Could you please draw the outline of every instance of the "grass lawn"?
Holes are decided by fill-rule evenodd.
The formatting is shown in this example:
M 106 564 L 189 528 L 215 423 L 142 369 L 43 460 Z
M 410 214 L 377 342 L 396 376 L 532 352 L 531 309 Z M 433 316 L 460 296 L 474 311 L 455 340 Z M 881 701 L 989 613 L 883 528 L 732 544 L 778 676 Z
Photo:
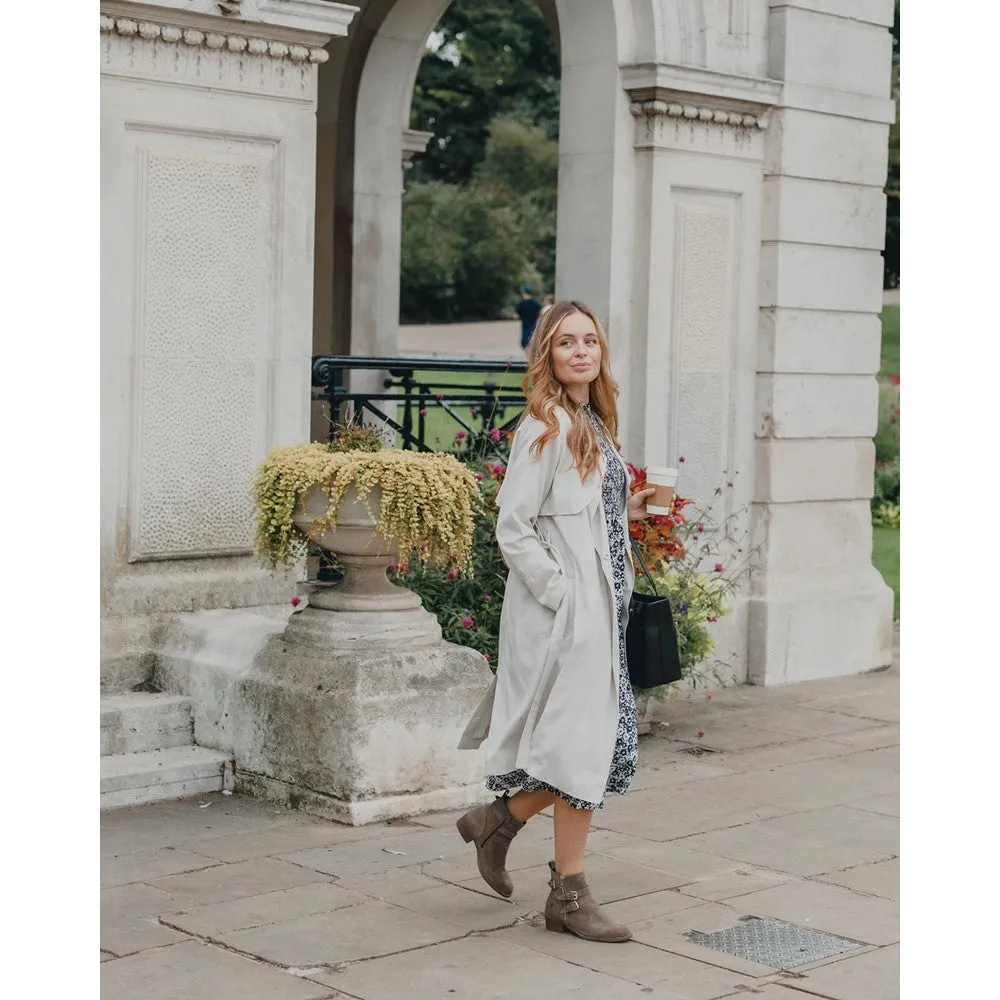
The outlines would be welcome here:
M 881 315 L 882 327 L 881 365 L 879 375 L 883 378 L 890 374 L 900 374 L 899 323 L 899 306 L 890 305 L 884 307 Z
M 461 390 L 454 388 L 468 386 L 473 392 L 480 391 L 486 378 L 491 377 L 501 392 L 519 393 L 523 375 L 518 372 L 488 373 L 417 371 L 414 376 L 419 382 L 430 385 L 433 391 L 453 393 Z M 427 408 L 425 439 L 429 446 L 436 449 L 447 450 L 453 447 L 455 435 L 462 427 L 441 407 L 431 404 Z M 451 406 L 453 410 L 471 427 L 478 428 L 481 424 L 479 418 L 471 415 L 472 406 Z M 518 412 L 515 408 L 507 406 L 500 422 L 506 422 L 514 418 Z M 396 419 L 402 422 L 402 409 Z

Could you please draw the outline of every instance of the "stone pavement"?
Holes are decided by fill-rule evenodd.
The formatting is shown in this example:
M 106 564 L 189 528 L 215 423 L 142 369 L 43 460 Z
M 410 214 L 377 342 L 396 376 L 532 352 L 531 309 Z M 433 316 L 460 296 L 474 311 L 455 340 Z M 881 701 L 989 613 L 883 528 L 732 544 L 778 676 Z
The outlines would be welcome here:
M 102 997 L 106 1000 L 430 1000 L 524 1000 L 561 998 L 691 1000 L 750 996 L 764 1000 L 888 1000 L 898 997 L 898 666 L 883 672 L 771 689 L 745 687 L 683 695 L 665 709 L 669 724 L 640 739 L 640 771 L 628 795 L 611 797 L 595 817 L 586 870 L 597 898 L 634 931 L 633 942 L 605 946 L 543 930 L 539 913 L 547 893 L 547 860 L 553 856 L 551 818 L 539 815 L 516 837 L 508 857 L 516 891 L 510 902 L 494 895 L 478 876 L 472 851 L 455 832 L 456 813 L 435 814 L 364 828 L 349 828 L 241 797 L 214 795 L 106 813 L 102 818 Z M 781 969 L 697 944 L 689 934 L 745 926 L 747 916 L 781 921 L 848 939 L 848 950 L 831 958 Z

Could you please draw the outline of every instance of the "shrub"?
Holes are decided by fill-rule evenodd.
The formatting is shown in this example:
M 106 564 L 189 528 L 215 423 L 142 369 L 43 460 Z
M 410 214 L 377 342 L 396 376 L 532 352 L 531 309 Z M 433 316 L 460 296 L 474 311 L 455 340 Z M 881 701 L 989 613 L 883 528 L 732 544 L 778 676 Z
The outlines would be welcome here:
M 878 425 L 875 437 L 876 461 L 884 464 L 888 464 L 898 460 L 900 452 L 900 397 L 899 376 L 890 375 L 887 381 L 879 381 L 879 400 Z

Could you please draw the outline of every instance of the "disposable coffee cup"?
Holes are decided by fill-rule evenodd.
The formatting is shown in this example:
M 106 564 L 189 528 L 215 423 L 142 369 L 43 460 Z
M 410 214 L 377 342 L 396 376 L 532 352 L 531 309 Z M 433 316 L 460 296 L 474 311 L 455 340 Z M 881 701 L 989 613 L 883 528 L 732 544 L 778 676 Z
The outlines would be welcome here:
M 670 515 L 678 476 L 678 470 L 674 468 L 648 466 L 646 472 L 646 488 L 653 488 L 657 491 L 647 499 L 646 510 L 653 515 Z

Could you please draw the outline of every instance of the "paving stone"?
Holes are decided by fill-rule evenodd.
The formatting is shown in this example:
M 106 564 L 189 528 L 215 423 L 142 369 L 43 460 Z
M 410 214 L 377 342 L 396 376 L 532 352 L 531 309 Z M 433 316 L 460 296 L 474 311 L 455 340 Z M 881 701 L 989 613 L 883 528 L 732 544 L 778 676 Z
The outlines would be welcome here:
M 771 746 L 729 751 L 721 755 L 733 773 L 756 771 L 844 755 L 850 752 L 854 748 L 831 739 L 796 739 Z
M 797 880 L 741 896 L 730 905 L 744 907 L 747 913 L 762 917 L 771 917 L 868 944 L 885 945 L 899 941 L 899 905 L 894 901 L 860 894 L 844 887 L 811 880 Z
M 209 1000 L 320 1000 L 330 997 L 330 987 L 304 980 L 210 945 L 199 942 L 189 941 L 101 964 L 101 1000 Z
M 281 921 L 267 926 L 221 934 L 218 940 L 229 946 L 281 965 L 303 967 L 334 964 L 385 955 L 432 944 L 461 936 L 465 932 L 454 925 L 425 915 L 415 918 L 413 911 L 382 901 L 373 900 L 350 908 Z
M 782 734 L 729 720 L 728 716 L 732 714 L 713 709 L 701 715 L 678 719 L 671 723 L 669 731 L 672 739 L 696 745 L 703 745 L 722 750 L 732 750 L 773 745 L 782 742 Z M 704 731 L 704 737 L 697 737 L 698 731 Z
M 119 956 L 125 956 L 152 948 L 156 948 L 189 940 L 188 934 L 160 925 L 153 917 L 124 917 L 111 913 L 102 913 L 100 925 L 100 948 Z
M 583 967 L 580 962 L 597 949 L 594 945 L 574 938 L 580 961 L 564 961 L 502 939 L 498 934 L 465 938 L 435 946 L 420 953 L 420 961 L 415 963 L 413 954 L 394 955 L 352 966 L 340 972 L 317 975 L 317 980 L 328 984 L 359 1000 L 385 1000 L 397 997 L 427 998 L 466 997 L 478 1000 L 533 1000 L 543 996 L 548 1000 L 578 1000 L 582 997 L 594 1000 L 683 1000 L 682 996 L 661 987 L 641 987 L 635 983 Z M 629 949 L 628 943 L 613 948 Z M 537 935 L 547 932 L 532 928 Z
M 246 929 L 313 914 L 358 905 L 367 901 L 367 897 L 344 889 L 330 881 L 313 883 L 282 890 L 237 898 L 218 903 L 162 914 L 164 922 L 192 933 L 215 938 L 227 931 Z
M 623 860 L 634 862 L 682 877 L 685 883 L 696 880 L 721 876 L 736 870 L 741 866 L 738 860 L 715 855 L 703 850 L 694 850 L 674 842 L 670 843 L 647 841 L 631 838 L 630 841 L 600 847 L 600 853 Z
M 837 872 L 832 872 L 817 876 L 817 880 L 846 887 L 862 893 L 881 897 L 886 899 L 899 900 L 899 860 L 897 858 L 884 861 L 860 865 Z
M 892 945 L 852 957 L 845 957 L 808 972 L 806 978 L 797 982 L 796 986 L 820 996 L 834 1000 L 900 1000 L 899 968 L 900 954 L 899 945 Z M 794 995 L 781 1000 L 805 1000 L 808 994 L 802 996 Z
M 630 786 L 629 793 L 650 788 L 662 788 L 704 778 L 725 776 L 737 773 L 740 768 L 721 766 L 715 763 L 715 758 L 711 758 L 712 762 L 707 762 L 708 758 L 686 756 L 673 751 L 669 756 L 657 758 L 654 762 L 642 761 L 643 765 Z
M 748 988 L 756 985 L 756 980 L 731 971 L 716 968 L 634 941 L 612 947 L 591 947 L 573 935 L 547 932 L 538 927 L 518 926 L 493 933 L 491 939 L 513 944 L 644 986 L 658 986 L 691 1000 L 711 1000 L 741 987 Z
M 854 808 L 866 810 L 887 816 L 900 817 L 899 795 L 898 791 L 893 794 L 858 800 L 850 803 Z
M 837 806 L 783 816 L 688 837 L 678 842 L 684 847 L 778 871 L 804 876 L 816 875 L 861 864 L 884 860 L 899 854 L 899 820 L 848 806 Z
M 340 877 L 388 870 L 471 853 L 471 849 L 454 830 L 423 830 L 400 836 L 379 839 L 373 842 L 362 841 L 337 845 L 333 847 L 305 850 L 282 855 L 283 860 L 320 872 Z
M 218 866 L 218 861 L 191 852 L 166 848 L 157 848 L 101 858 L 101 886 L 113 886 L 153 880 L 160 877 Z
M 393 869 L 383 872 L 346 876 L 337 878 L 336 885 L 344 889 L 351 890 L 370 898 L 386 898 L 403 893 L 437 887 L 443 883 L 439 879 L 424 874 L 422 864 L 403 868 Z
M 677 890 L 687 896 L 708 901 L 725 900 L 741 896 L 788 881 L 790 876 L 786 874 L 749 866 L 744 866 L 726 874 L 685 884 Z
M 654 917 L 699 905 L 704 902 L 683 894 L 679 890 L 669 889 L 610 902 L 601 901 L 605 909 L 614 919 L 627 925 Z
M 489 896 L 457 886 L 440 885 L 433 888 L 401 893 L 386 901 L 401 907 L 451 924 L 463 932 L 491 930 L 509 925 L 519 918 L 534 912 L 533 908 L 509 901 L 497 895 Z
M 140 917 L 160 914 L 173 908 L 173 897 L 165 890 L 142 883 L 108 887 L 101 890 L 101 913 L 114 914 L 119 917 Z
M 174 898 L 174 910 L 260 894 L 326 880 L 313 871 L 276 859 L 264 858 L 206 869 L 181 875 L 177 875 L 155 880 L 154 885 L 169 892 Z
M 846 692 L 838 696 L 824 699 L 824 708 L 837 713 L 884 722 L 899 723 L 899 700 L 898 687 L 888 682 L 881 690 L 870 690 L 862 692 Z
M 785 735 L 808 737 L 831 737 L 836 734 L 851 732 L 872 728 L 875 724 L 868 720 L 827 710 L 799 705 L 793 713 L 782 707 L 776 706 L 749 708 L 731 712 L 717 722 L 721 727 L 736 723 Z
M 899 746 L 899 725 L 876 725 L 876 726 L 847 733 L 840 733 L 830 737 L 833 742 L 858 749 L 871 749 Z
M 713 782 L 727 782 L 727 789 L 733 789 L 735 778 L 727 777 L 689 783 L 670 789 L 669 794 L 653 789 L 629 793 L 601 818 L 603 827 L 653 841 L 666 841 L 702 832 L 749 823 L 790 811 L 767 803 L 750 803 L 731 794 L 724 797 L 713 794 L 710 787 Z
M 191 799 L 173 800 L 104 812 L 101 816 L 101 856 L 125 853 L 177 845 L 188 839 L 202 839 L 255 830 L 261 830 L 301 821 L 299 815 L 269 803 L 236 795 L 224 796 L 219 792 Z
M 317 824 L 287 823 L 265 829 L 181 842 L 178 847 L 219 861 L 236 862 L 262 857 L 283 855 L 295 852 L 357 841 L 369 842 L 385 837 L 398 836 L 398 829 L 379 827 L 372 829 L 365 827 L 353 827 L 331 822 L 322 822 Z

